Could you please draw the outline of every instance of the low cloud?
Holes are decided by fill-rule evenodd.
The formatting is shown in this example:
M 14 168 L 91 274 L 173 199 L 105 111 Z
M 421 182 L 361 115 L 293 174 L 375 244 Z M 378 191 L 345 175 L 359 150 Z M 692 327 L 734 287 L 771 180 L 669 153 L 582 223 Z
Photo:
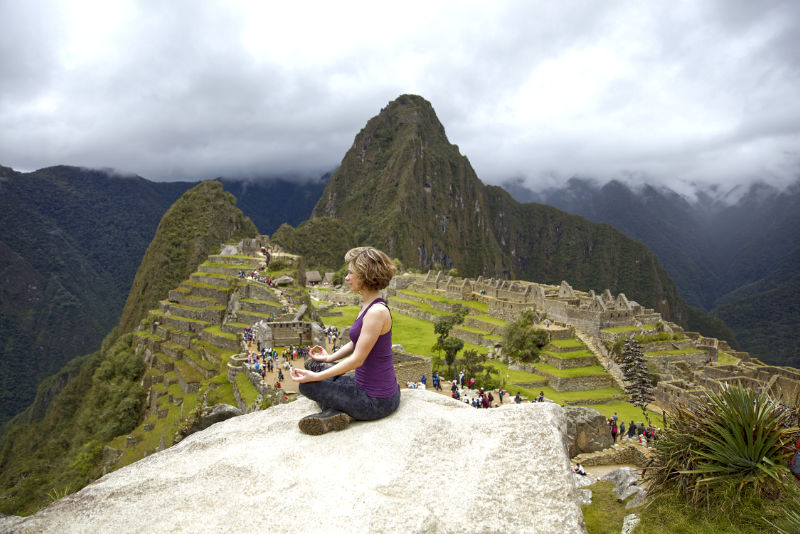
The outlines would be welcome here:
M 319 175 L 337 165 L 366 121 L 401 93 L 418 93 L 432 102 L 453 143 L 458 144 L 485 183 L 500 183 L 515 176 L 534 189 L 579 176 L 681 186 L 746 183 L 758 180 L 782 186 L 800 177 L 800 102 L 800 2 L 564 2 L 554 3 L 408 2 L 401 7 L 365 2 L 277 5 L 255 2 L 30 2 L 0 2 L 0 164 L 28 170 L 56 164 L 109 167 L 157 180 L 195 180 L 220 176 Z

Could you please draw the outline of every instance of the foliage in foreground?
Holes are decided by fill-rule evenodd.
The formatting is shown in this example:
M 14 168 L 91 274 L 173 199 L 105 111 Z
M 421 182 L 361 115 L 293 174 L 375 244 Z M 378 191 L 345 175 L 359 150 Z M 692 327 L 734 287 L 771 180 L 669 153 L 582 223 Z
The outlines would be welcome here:
M 797 416 L 794 411 L 766 396 L 738 386 L 727 387 L 718 393 L 708 392 L 705 400 L 689 405 L 677 406 L 668 420 L 668 427 L 655 445 L 653 462 L 647 473 L 651 493 L 678 492 L 691 504 L 707 506 L 722 510 L 729 510 L 744 497 L 769 500 L 780 499 L 795 482 L 790 476 L 787 466 L 798 437 Z

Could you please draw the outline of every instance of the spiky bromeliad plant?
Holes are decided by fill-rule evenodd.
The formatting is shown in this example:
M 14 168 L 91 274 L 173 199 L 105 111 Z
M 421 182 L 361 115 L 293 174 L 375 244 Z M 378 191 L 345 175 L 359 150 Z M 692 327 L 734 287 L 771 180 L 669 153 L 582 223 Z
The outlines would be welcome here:
M 766 395 L 746 389 L 740 385 L 724 387 L 719 393 L 708 392 L 705 398 L 690 405 L 681 405 L 674 409 L 667 428 L 656 444 L 653 459 L 647 473 L 652 493 L 677 490 L 695 504 L 726 505 L 741 498 L 744 489 L 759 497 L 773 497 L 781 494 L 789 478 L 787 464 L 798 435 L 796 415 L 789 409 Z

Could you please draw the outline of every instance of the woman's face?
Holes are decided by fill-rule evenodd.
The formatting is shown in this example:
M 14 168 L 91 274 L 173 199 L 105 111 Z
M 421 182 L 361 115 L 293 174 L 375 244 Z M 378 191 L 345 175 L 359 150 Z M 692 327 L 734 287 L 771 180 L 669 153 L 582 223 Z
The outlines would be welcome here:
M 348 274 L 345 279 L 348 283 L 352 291 L 356 292 L 360 290 L 361 286 L 361 278 L 359 274 L 354 271 L 353 270 L 351 265 L 348 269 Z

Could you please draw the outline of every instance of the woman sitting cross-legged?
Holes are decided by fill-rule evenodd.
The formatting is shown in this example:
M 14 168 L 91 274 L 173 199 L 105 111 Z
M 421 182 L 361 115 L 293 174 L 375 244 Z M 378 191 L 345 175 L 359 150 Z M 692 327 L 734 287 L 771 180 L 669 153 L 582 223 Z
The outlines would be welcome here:
M 320 346 L 313 347 L 304 369 L 293 369 L 289 377 L 299 383 L 300 393 L 317 402 L 322 411 L 305 417 L 299 421 L 300 430 L 306 434 L 319 435 L 331 430 L 341 430 L 347 427 L 351 420 L 375 420 L 388 416 L 397 409 L 400 399 L 400 392 L 393 364 L 392 349 L 392 318 L 385 300 L 380 297 L 379 291 L 388 286 L 397 269 L 386 254 L 372 247 L 357 247 L 347 252 L 344 259 L 348 264 L 348 274 L 345 279 L 353 291 L 361 294 L 363 301 L 361 312 L 350 329 L 350 342 L 330 354 Z M 341 376 L 354 368 L 355 376 Z

